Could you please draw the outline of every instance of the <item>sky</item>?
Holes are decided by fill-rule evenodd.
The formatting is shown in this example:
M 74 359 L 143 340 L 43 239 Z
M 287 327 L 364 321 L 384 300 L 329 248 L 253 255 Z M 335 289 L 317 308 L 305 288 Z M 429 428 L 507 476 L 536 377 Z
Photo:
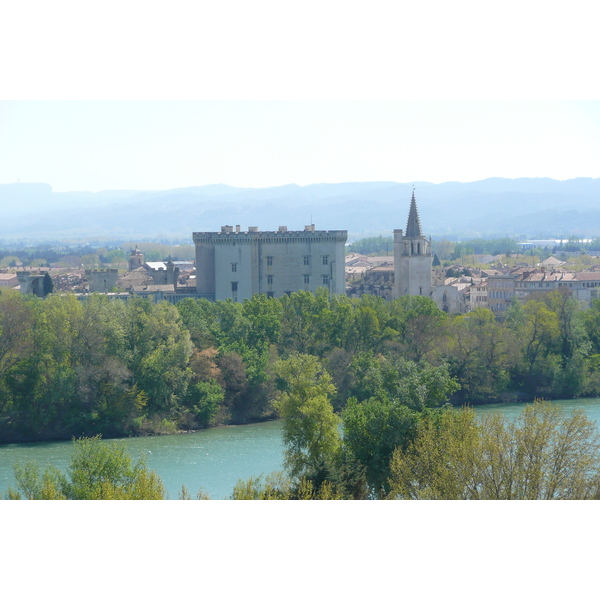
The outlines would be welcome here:
M 47 182 L 56 191 L 123 189 L 165 189 L 221 183 L 241 187 L 364 181 L 472 181 L 489 177 L 600 177 L 600 91 L 595 58 L 600 55 L 600 42 L 589 3 L 573 0 L 566 12 L 562 4 L 507 0 L 499 6 L 473 1 L 402 3 L 374 0 L 369 3 L 305 0 L 301 5 L 265 0 L 203 3 L 174 0 L 168 5 L 130 0 L 92 2 L 23 0 L 4 7 L 0 35 L 0 183 Z
M 550 177 L 556 179 L 600 176 L 600 101 L 318 100 L 307 100 L 69 101 L 0 101 L 0 183 L 41 182 L 50 184 L 55 191 L 97 191 L 109 189 L 164 189 L 222 183 L 238 187 L 267 187 L 293 183 L 301 185 L 355 181 L 426 181 L 437 183 L 448 181 L 473 181 L 490 177 Z

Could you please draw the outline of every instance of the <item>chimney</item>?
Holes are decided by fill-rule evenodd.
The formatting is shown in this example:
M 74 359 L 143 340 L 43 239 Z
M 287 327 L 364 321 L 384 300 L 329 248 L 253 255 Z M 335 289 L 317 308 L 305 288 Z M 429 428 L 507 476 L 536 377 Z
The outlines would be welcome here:
M 283 233 L 287 232 L 287 226 L 280 226 L 278 227 L 278 231 L 279 233 Z
M 236 225 L 235 228 L 236 226 L 236 233 L 240 233 L 240 225 Z
M 306 225 L 304 231 L 307 232 L 315 232 L 315 225 L 313 224 L 309 225 Z
M 233 232 L 233 226 L 230 226 L 226 225 L 221 227 L 221 233 L 224 233 L 228 234 Z
M 248 232 L 257 233 L 258 231 L 258 226 L 252 226 L 248 227 Z

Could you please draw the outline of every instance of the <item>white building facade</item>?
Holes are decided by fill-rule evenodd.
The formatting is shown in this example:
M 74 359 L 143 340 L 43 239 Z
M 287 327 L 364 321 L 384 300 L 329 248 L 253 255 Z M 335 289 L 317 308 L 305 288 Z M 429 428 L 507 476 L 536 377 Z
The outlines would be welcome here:
M 250 226 L 247 231 L 241 231 L 239 226 L 223 226 L 220 232 L 194 232 L 193 237 L 196 250 L 196 293 L 212 300 L 224 300 L 228 298 L 240 302 L 261 292 L 270 297 L 278 297 L 300 290 L 314 292 L 320 287 L 327 288 L 331 294 L 345 294 L 344 260 L 347 231 L 315 231 L 314 225 L 309 225 L 302 231 L 288 231 L 286 227 L 279 227 L 278 231 L 264 232 Z

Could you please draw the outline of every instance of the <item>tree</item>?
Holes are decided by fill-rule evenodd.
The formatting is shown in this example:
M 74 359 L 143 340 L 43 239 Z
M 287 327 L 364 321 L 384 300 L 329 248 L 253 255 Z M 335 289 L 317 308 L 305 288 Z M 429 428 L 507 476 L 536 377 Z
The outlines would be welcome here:
M 390 303 L 391 318 L 388 324 L 391 329 L 400 332 L 399 340 L 400 348 L 405 358 L 418 362 L 432 354 L 440 347 L 440 342 L 444 335 L 447 314 L 440 310 L 431 298 L 419 296 L 403 296 Z
M 281 303 L 275 298 L 268 299 L 265 294 L 256 294 L 250 299 L 245 299 L 242 306 L 244 316 L 250 321 L 250 331 L 248 332 L 247 341 L 248 345 L 252 347 L 262 343 L 275 344 L 278 340 L 281 326 L 282 310 Z
M 44 297 L 52 293 L 54 289 L 54 285 L 50 276 L 48 272 L 46 272 L 44 276 L 43 283 L 43 295 Z
M 284 454 L 284 465 L 292 477 L 314 477 L 323 470 L 327 462 L 333 461 L 340 446 L 340 438 L 338 430 L 339 418 L 335 415 L 329 398 L 336 392 L 328 374 L 320 364 L 316 356 L 297 354 L 286 360 L 279 360 L 275 365 L 275 371 L 280 390 L 279 396 L 275 404 L 279 415 L 284 419 L 283 432 L 283 440 L 286 447 Z
M 42 474 L 37 463 L 27 463 L 15 466 L 15 474 L 17 481 L 17 490 L 11 489 L 8 495 L 9 499 L 20 499 L 22 494 L 29 500 L 67 499 L 72 500 L 159 500 L 165 498 L 165 490 L 160 478 L 140 459 L 134 464 L 130 455 L 121 447 L 115 443 L 102 442 L 99 436 L 91 438 L 82 438 L 74 441 L 74 450 L 66 475 L 50 466 Z
M 497 322 L 489 309 L 479 308 L 462 316 L 457 316 L 453 318 L 449 328 L 450 333 L 445 357 L 448 362 L 451 373 L 456 376 L 461 386 L 460 400 L 469 402 L 494 399 L 505 389 L 509 382 L 509 369 L 518 362 L 518 351 L 514 351 L 516 343 L 510 329 Z
M 376 496 L 382 497 L 389 491 L 388 480 L 390 476 L 389 465 L 392 454 L 397 447 L 405 448 L 416 434 L 419 414 L 402 404 L 388 400 L 372 398 L 359 403 L 352 399 L 343 413 L 343 445 L 365 468 L 368 485 Z
M 230 499 L 237 500 L 337 500 L 343 499 L 342 495 L 331 482 L 325 481 L 317 489 L 312 481 L 304 477 L 298 480 L 292 480 L 279 471 L 267 476 L 263 481 L 262 475 L 256 478 L 251 477 L 247 480 L 238 480 Z
M 350 394 L 360 402 L 369 398 L 394 401 L 405 405 L 414 410 L 420 411 L 427 407 L 432 408 L 447 402 L 449 397 L 460 387 L 456 380 L 450 376 L 446 365 L 435 367 L 424 361 L 417 363 L 400 358 L 391 359 L 369 353 L 359 353 L 353 360 L 350 366 L 350 371 L 353 379 L 350 389 Z
M 507 325 L 513 332 L 520 345 L 522 359 L 516 368 L 517 378 L 521 378 L 526 388 L 530 393 L 539 394 L 551 393 L 553 381 L 560 367 L 560 356 L 558 355 L 560 335 L 559 322 L 556 313 L 548 309 L 545 303 L 533 299 L 520 306 L 516 300 L 507 312 Z
M 351 392 L 357 396 L 349 399 L 347 409 L 342 413 L 344 446 L 366 469 L 367 480 L 375 495 L 382 496 L 388 491 L 389 465 L 393 451 L 398 447 L 405 447 L 417 434 L 417 425 L 422 413 L 447 402 L 449 396 L 460 386 L 451 378 L 445 365 L 434 367 L 425 362 L 418 364 L 399 358 L 391 360 L 364 352 L 356 356 L 351 366 L 354 382 Z
M 565 416 L 558 407 L 546 402 L 537 402 L 526 407 L 514 422 L 497 413 L 478 420 L 473 409 L 446 410 L 436 419 L 423 419 L 416 439 L 407 450 L 397 449 L 391 460 L 390 497 L 406 499 L 600 499 L 600 437 L 594 422 L 588 419 L 581 409 Z
M 192 374 L 188 366 L 193 347 L 189 333 L 183 326 L 180 315 L 175 307 L 166 302 L 154 305 L 147 301 L 135 298 L 127 304 L 128 320 L 127 325 L 128 329 L 126 337 L 128 344 L 128 366 L 133 374 L 134 381 L 148 396 L 148 409 L 152 412 L 169 413 L 186 393 L 188 384 Z

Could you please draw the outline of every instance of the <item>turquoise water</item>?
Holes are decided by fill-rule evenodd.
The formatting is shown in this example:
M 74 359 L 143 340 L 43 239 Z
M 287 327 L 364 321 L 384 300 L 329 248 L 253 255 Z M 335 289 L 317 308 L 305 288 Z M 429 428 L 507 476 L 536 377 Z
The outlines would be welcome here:
M 282 470 L 283 448 L 281 441 L 281 420 L 249 425 L 220 427 L 187 434 L 117 439 L 112 441 L 125 445 L 134 458 L 144 457 L 149 467 L 160 475 L 170 499 L 176 499 L 184 484 L 193 498 L 201 487 L 213 499 L 222 499 L 229 496 L 238 480 Z M 10 444 L 0 446 L 0 494 L 4 497 L 8 487 L 15 485 L 13 465 L 30 460 L 38 461 L 42 466 L 49 464 L 66 471 L 72 450 L 72 441 L 59 442 L 42 442 L 27 444 Z
M 281 437 L 282 421 L 273 421 L 249 425 L 220 427 L 187 434 L 117 439 L 116 443 L 125 445 L 132 456 L 145 458 L 149 467 L 160 476 L 171 499 L 177 498 L 183 484 L 193 497 L 200 488 L 213 499 L 223 499 L 229 496 L 238 480 L 282 470 L 283 448 Z M 42 465 L 51 464 L 62 470 L 66 470 L 72 450 L 72 441 L 59 442 L 42 442 L 27 444 L 10 444 L 0 446 L 0 493 L 3 498 L 8 488 L 15 485 L 13 465 L 30 460 L 38 461 Z M 552 401 L 568 410 L 583 408 L 588 416 L 600 424 L 600 398 Z M 526 403 L 505 403 L 475 407 L 480 414 L 498 410 L 512 417 L 517 416 Z
M 581 398 L 579 399 L 555 400 L 551 404 L 560 406 L 568 412 L 576 408 L 582 408 L 588 417 L 600 425 L 600 398 Z M 516 417 L 526 405 L 532 403 L 503 403 L 499 404 L 493 404 L 478 406 L 476 408 L 477 413 L 483 414 L 495 411 L 499 411 L 510 417 Z

